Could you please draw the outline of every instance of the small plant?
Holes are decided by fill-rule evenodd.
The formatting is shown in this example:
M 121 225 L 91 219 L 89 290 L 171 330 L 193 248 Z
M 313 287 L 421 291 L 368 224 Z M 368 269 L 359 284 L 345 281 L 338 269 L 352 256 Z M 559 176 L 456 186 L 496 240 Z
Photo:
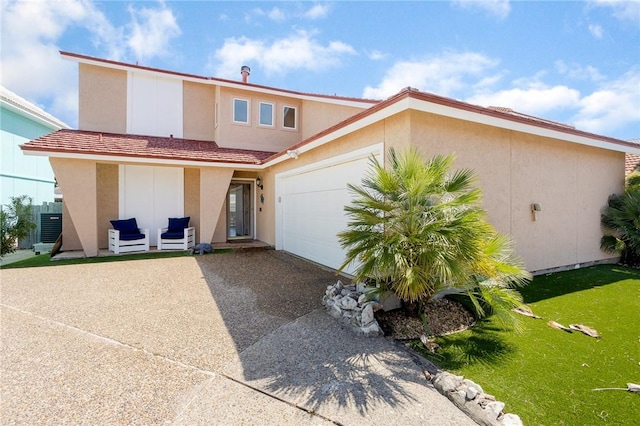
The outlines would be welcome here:
M 627 177 L 624 194 L 613 194 L 609 196 L 608 204 L 604 209 L 601 216 L 601 221 L 604 231 L 600 247 L 606 252 L 613 254 L 621 254 L 621 263 L 640 267 L 640 173 L 637 172 Z
M 4 206 L 0 209 L 0 256 L 14 252 L 18 241 L 28 235 L 30 231 L 36 228 L 36 224 L 32 220 L 32 213 L 33 209 L 32 202 L 32 198 L 26 195 L 16 197 L 11 197 L 11 203 Z

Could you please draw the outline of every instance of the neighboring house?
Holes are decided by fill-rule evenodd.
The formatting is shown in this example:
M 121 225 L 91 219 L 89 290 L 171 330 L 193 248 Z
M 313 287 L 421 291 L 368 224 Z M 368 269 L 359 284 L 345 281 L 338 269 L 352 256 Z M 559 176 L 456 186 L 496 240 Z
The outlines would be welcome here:
M 635 171 L 639 171 L 640 173 L 640 155 L 638 154 L 626 154 L 625 165 L 625 175 L 628 175 Z
M 347 227 L 343 207 L 351 201 L 346 183 L 359 184 L 373 155 L 382 160 L 388 148 L 420 147 L 425 155 L 456 153 L 455 167 L 476 170 L 490 220 L 499 231 L 512 235 L 529 271 L 539 271 L 607 260 L 611 257 L 600 250 L 600 211 L 610 194 L 623 190 L 625 153 L 640 154 L 636 144 L 585 132 L 502 108 L 484 108 L 407 88 L 384 102 L 301 93 L 250 84 L 246 73 L 240 82 L 171 72 L 62 52 L 62 57 L 79 62 L 79 130 L 61 130 L 22 145 L 25 154 L 48 156 L 64 195 L 63 250 L 83 250 L 88 257 L 107 247 L 109 219 L 136 217 L 142 227 L 153 229 L 165 226 L 168 217 L 190 216 L 200 242 L 218 242 L 245 238 L 258 240 L 335 269 L 345 259 L 335 234 Z M 532 211 L 534 202 L 542 211 Z
M 625 175 L 628 175 L 636 171 L 640 173 L 640 154 L 635 154 L 627 153 L 625 160 Z M 640 139 L 634 139 L 630 141 L 640 147 Z
M 66 124 L 4 87 L 0 85 L 0 142 L 2 147 L 0 177 L 0 204 L 4 205 L 10 203 L 10 198 L 25 195 L 30 196 L 34 205 L 54 201 L 54 174 L 47 158 L 39 157 L 27 157 L 22 154 L 19 146 L 29 141 L 57 130 L 70 128 Z

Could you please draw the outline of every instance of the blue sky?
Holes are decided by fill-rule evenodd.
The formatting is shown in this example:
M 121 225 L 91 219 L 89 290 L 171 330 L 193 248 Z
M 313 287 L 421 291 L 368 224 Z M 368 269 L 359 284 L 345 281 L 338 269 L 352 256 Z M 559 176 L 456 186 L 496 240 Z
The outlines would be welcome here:
M 382 99 L 391 96 L 407 86 L 483 106 L 500 106 L 576 126 L 578 129 L 627 140 L 640 138 L 640 1 L 486 1 L 336 2 L 107 1 L 71 0 L 38 1 L 0 0 L 2 25 L 1 76 L 3 85 L 73 126 L 77 126 L 77 63 L 60 59 L 59 50 L 198 75 L 240 79 L 240 65 L 250 65 L 252 83 L 305 92 Z

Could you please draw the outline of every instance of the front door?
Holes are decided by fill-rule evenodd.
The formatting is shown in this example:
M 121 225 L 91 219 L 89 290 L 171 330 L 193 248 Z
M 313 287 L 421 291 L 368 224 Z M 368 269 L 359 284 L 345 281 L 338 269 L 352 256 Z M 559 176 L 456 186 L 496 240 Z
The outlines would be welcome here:
M 246 239 L 254 239 L 253 224 L 253 209 L 251 191 L 252 186 L 250 182 L 232 181 L 228 192 L 227 201 L 227 237 L 229 240 Z

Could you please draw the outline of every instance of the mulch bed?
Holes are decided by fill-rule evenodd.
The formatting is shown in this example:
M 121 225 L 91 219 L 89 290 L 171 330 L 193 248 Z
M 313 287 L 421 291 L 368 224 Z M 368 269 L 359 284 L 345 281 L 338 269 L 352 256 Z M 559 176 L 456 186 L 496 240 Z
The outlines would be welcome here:
M 380 311 L 376 312 L 376 318 L 385 335 L 398 340 L 409 340 L 418 339 L 423 335 L 430 337 L 439 336 L 465 330 L 475 323 L 475 319 L 472 313 L 459 303 L 445 298 L 431 301 L 424 304 L 423 314 L 426 324 L 424 324 L 418 313 L 411 314 L 402 309 L 386 312 Z

